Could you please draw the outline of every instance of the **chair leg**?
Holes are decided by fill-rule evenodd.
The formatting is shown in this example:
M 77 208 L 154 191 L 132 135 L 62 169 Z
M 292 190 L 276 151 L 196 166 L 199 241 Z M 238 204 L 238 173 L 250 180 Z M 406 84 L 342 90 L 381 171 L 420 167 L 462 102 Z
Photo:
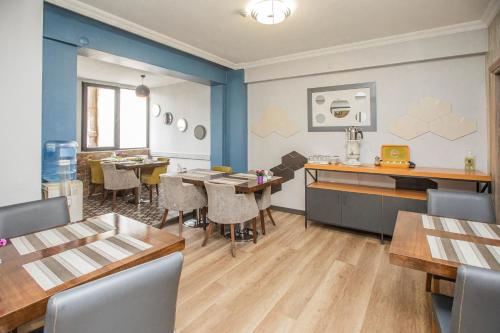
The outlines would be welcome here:
M 235 225 L 233 224 L 230 225 L 231 243 L 231 253 L 234 258 L 235 256 L 235 252 L 236 248 L 235 241 Z
M 117 191 L 115 190 L 113 190 L 112 199 L 112 210 L 114 211 L 116 207 L 116 203 Z
M 203 207 L 201 210 L 202 214 L 203 228 L 205 231 L 207 226 L 207 222 L 206 213 L 207 215 L 206 207 Z
M 167 220 L 168 214 L 168 209 L 165 209 L 163 214 L 162 217 L 160 228 L 161 229 L 163 228 Z
M 208 228 L 205 233 L 205 237 L 202 243 L 202 247 L 204 247 L 205 246 L 207 242 L 209 237 L 211 236 L 213 229 L 213 227 L 214 223 L 210 221 Z
M 103 205 L 106 199 L 108 192 L 107 190 L 103 188 L 102 196 L 101 205 Z
M 267 208 L 266 210 L 269 217 L 270 218 L 273 225 L 276 226 L 276 224 L 271 214 L 271 212 L 270 208 Z
M 149 187 L 149 196 L 150 204 L 152 204 L 153 200 L 153 189 L 151 184 Z
M 182 237 L 183 225 L 183 212 L 181 211 L 179 211 L 179 237 Z
M 159 196 L 159 185 L 157 184 L 155 185 L 156 191 L 157 196 Z
M 264 211 L 262 210 L 260 210 L 260 214 L 261 228 L 262 234 L 264 235 L 266 234 L 265 227 L 265 222 Z
M 252 224 L 253 230 L 252 235 L 253 233 L 253 241 L 255 245 L 257 242 L 257 217 L 256 217 L 252 219 Z
M 139 187 L 135 187 L 133 191 L 134 191 L 134 200 L 136 205 L 139 205 L 140 200 L 139 195 Z
M 89 183 L 88 198 L 90 198 L 93 193 L 93 191 L 95 187 L 96 186 L 91 183 Z
M 219 224 L 220 229 L 220 233 L 223 237 L 225 234 L 225 225 L 223 224 Z

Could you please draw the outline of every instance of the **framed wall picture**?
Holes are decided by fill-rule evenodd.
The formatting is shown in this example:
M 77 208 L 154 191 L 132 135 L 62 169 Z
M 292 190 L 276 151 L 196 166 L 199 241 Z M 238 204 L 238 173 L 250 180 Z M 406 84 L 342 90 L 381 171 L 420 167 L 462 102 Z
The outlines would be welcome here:
M 344 131 L 346 127 L 355 126 L 364 131 L 377 131 L 376 110 L 376 82 L 361 83 L 335 86 L 312 88 L 307 89 L 308 101 L 308 132 Z

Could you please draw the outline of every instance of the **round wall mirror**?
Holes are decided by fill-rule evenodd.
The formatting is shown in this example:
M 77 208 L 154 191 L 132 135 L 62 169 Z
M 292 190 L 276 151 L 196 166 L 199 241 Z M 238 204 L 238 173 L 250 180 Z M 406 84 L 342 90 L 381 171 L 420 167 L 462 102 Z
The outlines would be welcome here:
M 182 118 L 177 121 L 177 127 L 179 131 L 184 132 L 187 130 L 187 125 L 188 127 L 187 121 L 183 118 Z
M 154 104 L 151 109 L 151 111 L 153 115 L 153 116 L 158 117 L 160 116 L 161 112 L 161 108 L 159 104 Z
M 173 121 L 173 114 L 170 112 L 166 112 L 164 115 L 164 123 L 167 125 L 171 125 Z
M 203 140 L 205 138 L 206 134 L 206 128 L 202 125 L 197 125 L 194 130 L 194 136 L 199 140 Z
M 346 100 L 335 100 L 331 103 L 330 107 L 330 111 L 335 118 L 343 118 L 347 116 L 349 114 L 351 107 L 348 101 Z

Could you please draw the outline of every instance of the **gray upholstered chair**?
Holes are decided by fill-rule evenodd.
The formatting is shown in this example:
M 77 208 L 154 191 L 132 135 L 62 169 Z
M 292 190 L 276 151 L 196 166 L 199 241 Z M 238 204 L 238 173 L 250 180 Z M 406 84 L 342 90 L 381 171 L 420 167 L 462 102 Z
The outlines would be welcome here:
M 18 204 L 8 206 L 0 207 L 0 238 L 11 238 L 67 224 L 70 222 L 68 206 L 66 197 L 58 197 L 45 200 L 40 200 Z
M 433 327 L 435 331 L 443 333 L 463 333 L 474 332 L 489 333 L 500 332 L 500 321 L 498 317 L 500 312 L 500 272 L 486 269 L 469 266 L 460 266 L 458 271 L 454 294 L 454 298 L 438 294 L 432 294 L 432 304 L 434 316 Z
M 200 209 L 204 210 L 207 205 L 207 198 L 203 188 L 192 184 L 183 183 L 182 178 L 178 176 L 163 174 L 160 177 L 160 194 L 159 205 L 165 209 L 163 214 L 162 221 L 160 228 L 162 228 L 166 222 L 169 210 L 174 210 L 179 212 L 179 236 L 182 236 L 183 224 L 183 216 L 184 212 Z
M 115 163 L 101 163 L 102 168 L 104 176 L 104 191 L 102 201 L 102 205 L 106 199 L 108 191 L 112 191 L 113 195 L 112 202 L 112 209 L 114 210 L 116 206 L 116 199 L 117 191 L 134 189 L 135 201 L 137 205 L 140 199 L 139 196 L 139 188 L 141 185 L 140 181 L 132 170 L 117 170 Z
M 265 221 L 264 210 L 266 211 L 273 225 L 276 226 L 276 224 L 272 216 L 270 208 L 271 204 L 271 193 L 272 189 L 269 185 L 262 193 L 256 193 L 255 196 L 257 203 L 260 215 L 261 225 L 262 234 L 265 235 Z M 247 172 L 255 175 L 256 171 L 255 170 L 251 170 Z M 273 172 L 269 171 L 269 175 L 273 177 Z
M 257 240 L 256 223 L 256 219 L 259 213 L 256 201 L 253 193 L 247 194 L 236 194 L 234 185 L 217 184 L 206 181 L 205 186 L 208 197 L 208 218 L 210 223 L 206 232 L 202 246 L 205 246 L 213 230 L 214 223 L 225 225 L 230 225 L 231 243 L 231 251 L 233 258 L 235 255 L 235 224 L 244 223 L 252 219 L 253 229 L 253 240 L 255 244 Z
M 496 221 L 494 208 L 491 196 L 489 194 L 485 194 L 472 192 L 463 192 L 444 190 L 438 190 L 431 189 L 427 190 L 428 198 L 428 206 L 427 213 L 431 215 L 489 223 L 495 223 Z
M 92 332 L 96 333 L 105 332 L 136 333 L 163 333 L 174 332 L 175 326 L 176 306 L 179 282 L 182 267 L 183 257 L 180 251 L 170 255 L 82 285 L 56 294 L 49 299 L 45 319 L 44 333 L 85 333 Z

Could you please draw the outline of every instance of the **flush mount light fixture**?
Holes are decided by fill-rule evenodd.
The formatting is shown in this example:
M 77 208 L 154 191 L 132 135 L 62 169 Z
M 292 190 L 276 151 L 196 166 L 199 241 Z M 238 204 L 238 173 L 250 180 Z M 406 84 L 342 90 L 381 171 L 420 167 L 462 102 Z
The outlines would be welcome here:
M 260 23 L 264 24 L 269 25 L 277 24 L 283 22 L 291 13 L 291 9 L 288 4 L 281 0 L 263 0 L 257 2 L 250 6 L 249 11 L 252 17 Z
M 137 86 L 135 90 L 135 93 L 137 97 L 148 97 L 150 94 L 150 90 L 143 82 L 145 77 L 146 77 L 145 75 L 141 75 L 141 85 Z

